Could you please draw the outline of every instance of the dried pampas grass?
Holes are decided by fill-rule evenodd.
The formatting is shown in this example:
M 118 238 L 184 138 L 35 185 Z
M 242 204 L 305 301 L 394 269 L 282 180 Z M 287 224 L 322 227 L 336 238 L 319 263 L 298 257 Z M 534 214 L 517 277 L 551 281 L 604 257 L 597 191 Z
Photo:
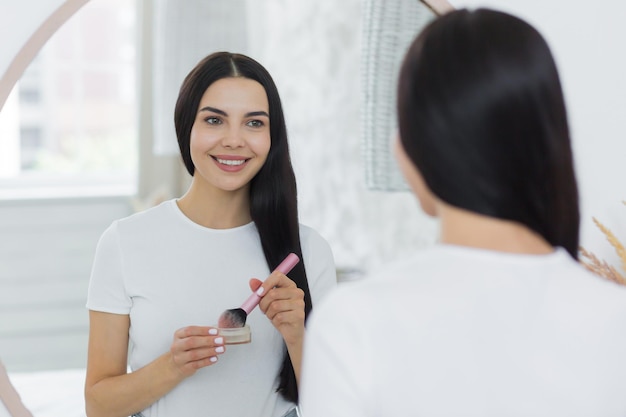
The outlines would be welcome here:
M 579 248 L 580 254 L 580 261 L 583 266 L 600 277 L 610 280 L 622 285 L 626 285 L 626 278 L 617 271 L 616 268 L 610 265 L 604 260 L 598 259 L 596 255 L 582 247 Z M 592 219 L 598 228 L 606 237 L 608 241 L 615 250 L 621 261 L 621 267 L 624 272 L 626 272 L 626 249 L 609 228 L 605 226 L 595 218 Z M 626 201 L 621 202 L 626 205 Z

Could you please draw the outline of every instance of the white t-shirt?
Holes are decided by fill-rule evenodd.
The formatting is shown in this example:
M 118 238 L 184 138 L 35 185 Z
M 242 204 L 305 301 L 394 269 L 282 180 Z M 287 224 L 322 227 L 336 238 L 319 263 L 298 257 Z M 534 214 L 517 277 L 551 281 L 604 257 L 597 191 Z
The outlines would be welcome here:
M 251 293 L 248 282 L 253 277 L 263 280 L 270 274 L 254 223 L 227 230 L 208 229 L 193 222 L 182 213 L 173 199 L 156 207 L 115 222 L 104 232 L 98 244 L 90 282 L 87 309 L 130 316 L 130 339 L 129 366 L 133 371 L 141 368 L 169 350 L 175 330 L 190 325 L 217 325 L 218 316 L 225 310 L 238 307 Z M 252 330 L 252 343 L 239 345 L 228 345 L 216 364 L 199 370 L 142 413 L 147 417 L 170 417 L 211 415 L 245 417 L 280 416 L 293 406 L 276 393 L 278 377 L 285 351 L 282 336 L 257 307 L 246 319 Z M 299 226 L 304 262 L 314 307 L 337 283 L 333 257 L 329 245 L 318 233 L 307 227 Z
M 447 245 L 438 245 L 386 268 L 375 276 L 358 282 L 343 284 L 320 304 L 310 318 L 305 343 L 300 396 L 303 417 L 397 416 L 452 417 L 609 417 L 626 416 L 626 289 L 587 272 L 561 248 L 548 255 L 518 255 Z

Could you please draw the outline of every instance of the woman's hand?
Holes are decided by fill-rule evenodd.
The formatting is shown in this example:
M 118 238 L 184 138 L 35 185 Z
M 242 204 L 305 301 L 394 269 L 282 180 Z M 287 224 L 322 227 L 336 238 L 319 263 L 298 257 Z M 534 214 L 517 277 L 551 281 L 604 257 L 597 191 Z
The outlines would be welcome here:
M 217 362 L 219 355 L 225 352 L 224 339 L 218 335 L 218 331 L 216 328 L 203 326 L 188 326 L 177 330 L 174 334 L 174 338 L 170 348 L 171 358 L 174 366 L 181 376 L 186 377 L 193 375 L 198 369 L 212 365 Z
M 89 311 L 90 327 L 88 360 L 85 384 L 85 404 L 87 416 L 130 416 L 148 407 L 168 393 L 187 377 L 194 374 L 198 369 L 214 364 L 218 356 L 225 351 L 224 341 L 216 328 L 204 326 L 192 326 L 181 328 L 174 333 L 170 349 L 146 365 L 127 373 L 130 320 L 130 315 L 114 314 L 95 311 Z
M 305 309 L 304 296 L 304 291 L 297 287 L 295 283 L 284 274 L 278 271 L 274 271 L 264 282 L 254 278 L 250 280 L 250 287 L 253 291 L 257 291 L 262 285 L 263 289 L 262 298 L 259 304 L 261 311 L 269 318 L 276 329 L 280 332 L 288 347 L 301 344 L 304 334 Z

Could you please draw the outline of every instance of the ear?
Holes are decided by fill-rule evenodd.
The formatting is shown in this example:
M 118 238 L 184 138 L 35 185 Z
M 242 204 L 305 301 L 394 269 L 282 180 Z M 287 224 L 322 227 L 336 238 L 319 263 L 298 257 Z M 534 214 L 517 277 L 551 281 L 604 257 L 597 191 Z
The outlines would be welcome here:
M 394 145 L 394 153 L 402 174 L 419 201 L 422 209 L 427 215 L 435 217 L 437 214 L 437 199 L 428 187 L 418 169 L 408 156 L 402 145 L 399 135 L 397 135 Z

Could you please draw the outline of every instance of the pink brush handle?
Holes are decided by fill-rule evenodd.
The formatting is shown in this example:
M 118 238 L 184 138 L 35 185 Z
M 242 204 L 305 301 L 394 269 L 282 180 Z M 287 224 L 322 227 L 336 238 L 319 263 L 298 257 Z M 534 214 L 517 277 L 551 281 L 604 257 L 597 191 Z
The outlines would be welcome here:
M 284 274 L 288 274 L 299 261 L 299 257 L 293 253 L 291 253 L 274 269 Z M 252 292 L 254 293 L 242 304 L 241 308 L 248 314 L 257 306 L 261 299 L 261 298 L 256 292 Z

